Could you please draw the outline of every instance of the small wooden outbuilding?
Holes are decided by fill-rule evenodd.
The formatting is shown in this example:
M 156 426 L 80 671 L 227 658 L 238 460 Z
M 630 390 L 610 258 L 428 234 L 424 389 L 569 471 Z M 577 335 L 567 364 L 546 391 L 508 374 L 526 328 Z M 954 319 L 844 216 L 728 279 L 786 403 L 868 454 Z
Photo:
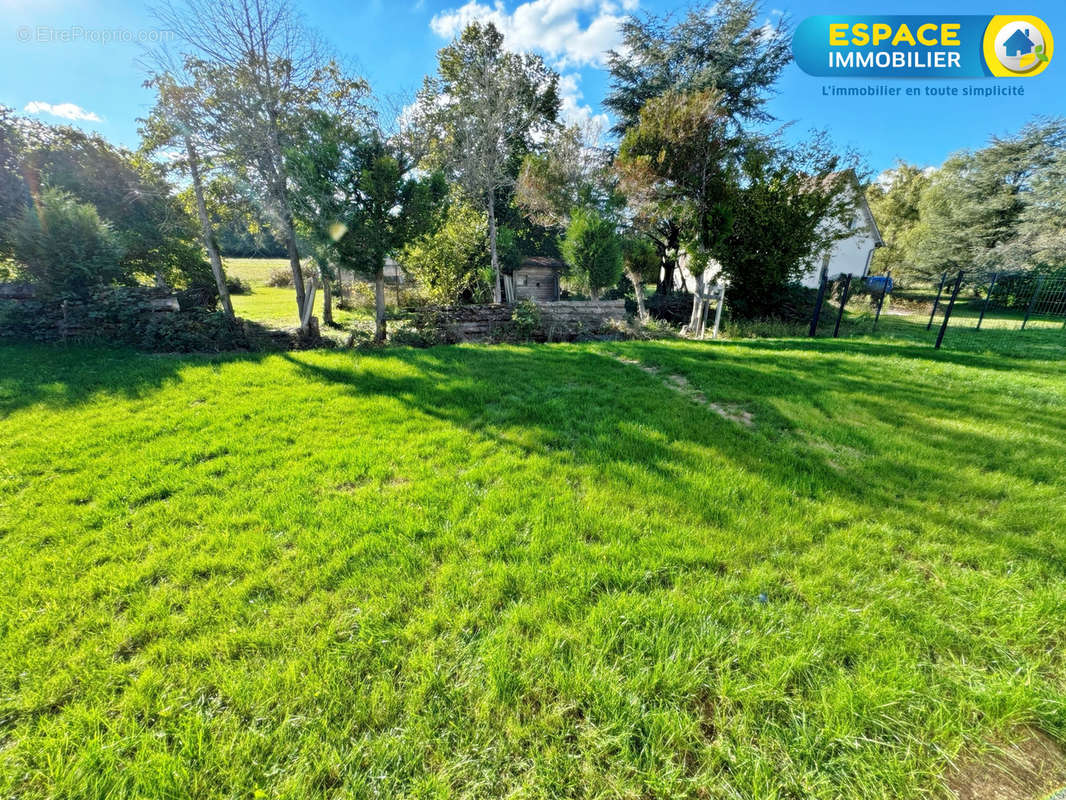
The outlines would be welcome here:
M 560 300 L 560 276 L 565 266 L 560 260 L 548 257 L 526 257 L 512 273 L 514 301 L 529 299 L 549 302 Z

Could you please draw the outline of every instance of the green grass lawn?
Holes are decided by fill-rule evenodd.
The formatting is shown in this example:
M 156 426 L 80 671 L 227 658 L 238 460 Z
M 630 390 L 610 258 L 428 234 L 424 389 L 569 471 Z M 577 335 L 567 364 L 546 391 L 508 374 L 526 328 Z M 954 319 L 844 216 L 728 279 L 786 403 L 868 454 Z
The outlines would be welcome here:
M 225 274 L 245 280 L 251 287 L 251 293 L 230 296 L 236 316 L 261 324 L 278 328 L 296 328 L 300 324 L 296 309 L 295 290 L 291 287 L 273 287 L 266 285 L 270 277 L 276 271 L 288 272 L 290 268 L 287 259 L 253 258 L 227 258 L 224 262 Z M 334 321 L 339 326 L 344 327 L 359 318 L 366 318 L 368 314 L 340 309 L 334 305 Z M 322 312 L 322 294 L 318 293 L 315 313 L 321 320 Z
M 949 340 L 939 354 L 897 319 L 880 336 L 835 340 L 777 339 L 714 343 L 672 341 L 201 357 L 151 356 L 113 350 L 0 345 L 0 797 L 24 798 L 497 798 L 901 798 L 938 796 L 951 763 L 1031 726 L 1066 742 L 1066 421 L 1066 333 L 1042 330 Z

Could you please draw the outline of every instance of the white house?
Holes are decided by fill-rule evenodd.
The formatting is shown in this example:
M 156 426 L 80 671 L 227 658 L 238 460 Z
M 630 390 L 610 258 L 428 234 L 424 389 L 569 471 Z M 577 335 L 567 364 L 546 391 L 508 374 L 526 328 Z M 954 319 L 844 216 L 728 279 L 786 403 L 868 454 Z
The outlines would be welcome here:
M 837 241 L 828 252 L 812 258 L 811 269 L 801 278 L 801 285 L 810 288 L 819 287 L 821 271 L 825 267 L 830 281 L 849 274 L 857 278 L 867 277 L 875 249 L 884 245 L 882 238 L 866 197 L 853 173 L 851 173 L 852 181 L 848 184 L 855 197 L 855 213 L 848 225 L 848 236 Z

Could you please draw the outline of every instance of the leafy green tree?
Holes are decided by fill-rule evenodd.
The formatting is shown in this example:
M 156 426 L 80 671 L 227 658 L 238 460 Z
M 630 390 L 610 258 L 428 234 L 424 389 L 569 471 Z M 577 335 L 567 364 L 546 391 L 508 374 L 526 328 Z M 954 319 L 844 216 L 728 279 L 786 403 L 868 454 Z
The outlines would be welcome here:
M 723 0 L 694 7 L 679 21 L 668 15 L 631 17 L 622 25 L 622 45 L 607 56 L 612 85 L 604 103 L 616 118 L 615 132 L 622 136 L 641 124 L 641 112 L 650 101 L 668 94 L 676 97 L 714 93 L 717 121 L 734 137 L 747 126 L 762 124 L 772 119 L 764 106 L 778 77 L 791 58 L 788 18 L 781 14 L 773 26 L 765 25 L 768 14 L 762 4 L 753 0 Z M 644 205 L 642 227 L 655 240 L 662 264 L 659 291 L 671 291 L 683 236 L 681 221 L 667 214 L 649 215 L 650 208 Z
M 571 272 L 588 285 L 592 297 L 596 299 L 602 290 L 617 283 L 621 275 L 623 266 L 622 246 L 614 224 L 593 209 L 578 208 L 574 211 L 564 239 L 559 246 Z
M 539 55 L 511 53 L 503 48 L 503 37 L 493 24 L 471 23 L 456 40 L 438 52 L 438 74 L 426 78 L 411 117 L 412 138 L 425 147 L 424 164 L 432 169 L 442 169 L 467 192 L 472 201 L 484 204 L 488 225 L 490 258 L 494 274 L 493 301 L 500 302 L 500 262 L 498 248 L 498 207 L 502 193 L 514 186 L 523 156 L 534 149 L 535 141 L 555 128 L 560 102 L 557 89 L 558 74 L 546 66 Z
M 10 225 L 9 235 L 13 245 L 14 257 L 27 278 L 34 282 L 45 295 L 60 296 L 67 294 L 85 296 L 95 287 L 129 281 L 129 275 L 121 264 L 123 252 L 118 238 L 92 205 L 80 202 L 68 193 L 58 189 L 44 189 L 34 206 L 26 206 Z
M 615 164 L 620 176 L 622 190 L 628 198 L 638 224 L 645 229 L 654 229 L 658 220 L 668 220 L 678 228 L 678 237 L 705 268 L 694 272 L 697 285 L 693 305 L 694 316 L 704 287 L 714 271 L 714 262 L 710 257 L 732 224 L 734 189 L 737 178 L 737 156 L 741 143 L 736 135 L 730 134 L 727 116 L 719 104 L 720 94 L 712 89 L 688 94 L 667 93 L 647 102 L 641 110 L 639 124 L 628 129 L 620 145 Z
M 19 169 L 19 165 L 24 143 L 17 119 L 9 108 L 0 106 L 0 262 L 12 255 L 12 243 L 6 233 L 9 229 L 9 223 L 21 215 L 23 211 L 30 203 L 30 193 Z
M 432 231 L 411 242 L 404 251 L 403 264 L 427 290 L 435 303 L 452 304 L 467 296 L 477 303 L 491 300 L 492 269 L 488 254 L 488 240 L 487 221 L 484 213 L 460 197 L 454 197 L 443 212 L 440 224 Z
M 168 163 L 171 169 L 184 171 L 190 178 L 194 209 L 200 224 L 202 242 L 210 262 L 217 292 L 225 314 L 233 320 L 234 314 L 217 240 L 205 197 L 204 174 L 208 165 L 202 155 L 209 146 L 200 133 L 198 122 L 201 116 L 201 93 L 195 85 L 181 85 L 171 73 L 165 72 L 156 75 L 147 83 L 157 90 L 157 102 L 147 119 L 143 120 L 141 128 L 142 151 L 155 154 L 165 147 L 179 146 L 183 156 Z
M 1033 122 L 1014 136 L 993 139 L 989 146 L 974 152 L 964 151 L 951 156 L 933 176 L 920 201 L 921 237 L 917 252 L 917 268 L 924 276 L 933 276 L 945 270 L 975 270 L 1030 269 L 1039 264 L 1041 252 L 1055 244 L 1043 237 L 1062 219 L 1062 204 L 1056 208 L 1055 197 L 1061 202 L 1061 191 L 1055 177 L 1066 143 L 1066 119 Z
M 319 111 L 305 121 L 310 136 L 300 148 L 288 154 L 289 174 L 294 186 L 294 210 L 311 240 L 320 264 L 333 264 L 374 278 L 376 293 L 376 340 L 383 341 L 386 334 L 384 284 L 384 261 L 433 225 L 436 209 L 446 193 L 446 185 L 439 173 L 417 177 L 413 161 L 400 146 L 372 128 L 354 128 L 347 120 Z
M 787 299 L 790 284 L 798 280 L 817 256 L 839 240 L 853 234 L 850 224 L 861 189 L 853 169 L 837 170 L 837 159 L 828 149 L 815 142 L 786 148 L 765 147 L 749 151 L 741 166 L 742 176 L 736 188 L 733 203 L 736 209 L 730 226 L 713 252 L 729 285 L 729 306 L 734 315 L 744 318 L 763 318 L 777 315 Z
M 178 200 L 161 167 L 141 155 L 112 145 L 97 135 L 66 127 L 36 126 L 27 141 L 19 165 L 28 185 L 61 189 L 82 202 L 91 204 L 110 225 L 124 252 L 122 263 L 124 272 L 153 278 L 160 284 L 211 285 L 212 279 L 198 240 L 197 225 Z
M 891 270 L 895 277 L 908 277 L 913 274 L 921 232 L 920 204 L 922 196 L 930 183 L 930 177 L 924 169 L 901 162 L 886 176 L 887 182 L 874 182 L 867 189 L 866 194 L 871 210 L 880 230 L 885 246 L 876 250 L 872 262 L 873 271 L 883 273 Z

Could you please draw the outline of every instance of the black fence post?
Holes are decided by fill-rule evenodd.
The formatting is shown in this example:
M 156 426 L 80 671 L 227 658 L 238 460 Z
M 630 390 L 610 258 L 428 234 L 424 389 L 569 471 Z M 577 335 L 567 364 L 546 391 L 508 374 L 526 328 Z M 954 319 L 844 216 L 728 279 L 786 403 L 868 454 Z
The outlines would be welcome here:
M 889 269 L 886 273 L 884 282 L 881 287 L 883 287 L 878 300 L 877 310 L 875 315 L 875 319 L 873 325 L 873 330 L 876 331 L 878 321 L 882 310 L 883 304 L 888 287 L 888 284 L 891 279 L 891 270 Z
M 834 329 L 833 338 L 838 338 L 841 323 L 846 303 L 848 299 L 850 286 L 852 276 L 849 272 L 846 276 Z
M 942 276 L 942 277 L 938 291 L 927 326 L 927 330 L 930 330 L 935 316 L 936 311 L 937 311 L 947 277 L 946 271 Z
M 824 299 L 827 281 L 828 267 L 826 264 L 822 269 L 816 304 L 813 313 L 810 325 L 809 334 L 812 338 L 816 336 L 817 328 Z
M 949 303 L 945 311 L 943 322 L 939 331 L 935 346 L 935 349 L 940 349 L 957 296 L 959 292 L 964 275 L 964 271 L 959 271 L 950 299 Z
M 983 320 L 988 309 L 992 294 L 998 278 L 998 273 L 994 273 L 987 291 L 986 299 L 982 307 L 976 327 L 977 330 L 980 330 Z
M 1021 330 L 1025 330 L 1027 324 L 1033 311 L 1044 281 L 1044 276 L 1040 275 L 1037 280 L 1037 284 L 1035 288 L 1022 323 Z

